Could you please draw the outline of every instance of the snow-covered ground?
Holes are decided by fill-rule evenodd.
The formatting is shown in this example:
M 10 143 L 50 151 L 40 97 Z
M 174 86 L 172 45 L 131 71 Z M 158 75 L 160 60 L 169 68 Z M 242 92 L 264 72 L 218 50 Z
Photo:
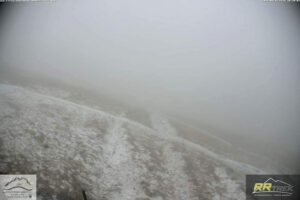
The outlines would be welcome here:
M 66 92 L 40 88 L 34 89 L 6 84 L 0 84 L 0 173 L 16 173 L 37 174 L 38 192 L 39 199 L 82 199 L 81 191 L 85 190 L 89 199 L 142 200 L 152 200 L 167 199 L 173 200 L 220 199 L 244 199 L 245 174 L 258 173 L 264 172 L 251 165 L 230 159 L 221 154 L 212 151 L 201 145 L 182 138 L 176 129 L 162 113 L 152 111 L 148 113 L 150 126 L 128 118 L 125 113 L 117 114 L 111 114 L 89 105 L 76 103 L 68 98 L 70 94 Z

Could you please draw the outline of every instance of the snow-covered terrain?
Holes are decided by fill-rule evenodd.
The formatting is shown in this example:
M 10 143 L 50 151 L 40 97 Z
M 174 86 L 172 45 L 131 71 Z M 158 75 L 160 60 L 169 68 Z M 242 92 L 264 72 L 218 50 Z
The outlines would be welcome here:
M 35 90 L 1 83 L 0 88 L 0 173 L 16 173 L 37 174 L 38 192 L 39 199 L 82 199 L 81 191 L 85 190 L 89 199 L 137 200 L 162 199 L 178 200 L 215 199 L 244 199 L 245 174 L 256 173 L 261 173 L 262 171 L 250 165 L 227 158 L 200 145 L 180 137 L 176 129 L 162 113 L 149 111 L 148 115 L 151 126 L 147 126 L 137 121 L 127 118 L 125 113 L 113 115 L 90 106 L 73 102 L 66 97 L 70 94 L 59 91 L 57 95 L 46 90 Z

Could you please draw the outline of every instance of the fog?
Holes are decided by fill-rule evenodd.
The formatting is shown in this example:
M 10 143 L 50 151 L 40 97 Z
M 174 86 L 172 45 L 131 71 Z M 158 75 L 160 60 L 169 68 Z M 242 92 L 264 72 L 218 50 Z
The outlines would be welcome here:
M 0 43 L 0 69 L 10 68 L 16 72 L 26 71 L 63 80 L 69 83 L 90 88 L 99 93 L 109 95 L 118 100 L 147 109 L 152 108 L 158 109 L 183 119 L 194 126 L 211 128 L 218 134 L 229 132 L 233 134 L 250 135 L 265 140 L 269 139 L 294 150 L 300 151 L 298 147 L 300 139 L 300 20 L 298 11 L 294 4 L 273 2 L 234 0 L 227 1 L 163 0 L 142 1 L 138 0 L 120 1 L 69 1 L 18 3 L 12 3 L 3 6 L 1 18 Z

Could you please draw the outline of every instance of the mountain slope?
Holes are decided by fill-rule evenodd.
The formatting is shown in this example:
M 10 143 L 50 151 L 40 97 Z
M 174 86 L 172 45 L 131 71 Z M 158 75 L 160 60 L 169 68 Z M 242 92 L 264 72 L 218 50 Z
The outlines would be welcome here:
M 244 199 L 244 174 L 251 173 L 259 173 L 260 171 L 249 165 L 228 159 L 201 146 L 179 137 L 174 127 L 169 123 L 167 119 L 156 113 L 150 113 L 152 128 L 128 119 L 124 116 L 115 116 L 99 110 L 58 98 L 40 94 L 23 88 L 10 85 L 0 84 L 0 128 L 1 144 L 0 155 L 1 159 L 0 171 L 4 173 L 30 173 L 37 174 L 38 190 L 39 199 L 81 199 L 81 189 L 86 190 L 89 199 L 177 199 Z

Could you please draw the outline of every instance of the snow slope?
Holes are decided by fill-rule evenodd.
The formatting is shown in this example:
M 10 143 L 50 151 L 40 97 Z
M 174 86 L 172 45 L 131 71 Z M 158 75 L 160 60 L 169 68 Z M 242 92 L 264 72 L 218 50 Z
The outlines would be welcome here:
M 175 129 L 162 114 L 153 112 L 149 113 L 151 128 L 147 127 L 140 123 L 130 120 L 124 116 L 115 116 L 92 108 L 86 105 L 81 105 L 55 97 L 42 94 L 23 88 L 5 84 L 0 84 L 0 173 L 16 173 L 37 174 L 38 192 L 38 199 L 81 199 L 81 190 L 85 189 L 89 199 L 103 199 L 146 200 L 170 199 L 174 200 L 197 199 L 244 199 L 244 175 L 251 173 L 261 173 L 261 171 L 252 166 L 226 158 L 190 141 L 185 140 L 179 137 Z

